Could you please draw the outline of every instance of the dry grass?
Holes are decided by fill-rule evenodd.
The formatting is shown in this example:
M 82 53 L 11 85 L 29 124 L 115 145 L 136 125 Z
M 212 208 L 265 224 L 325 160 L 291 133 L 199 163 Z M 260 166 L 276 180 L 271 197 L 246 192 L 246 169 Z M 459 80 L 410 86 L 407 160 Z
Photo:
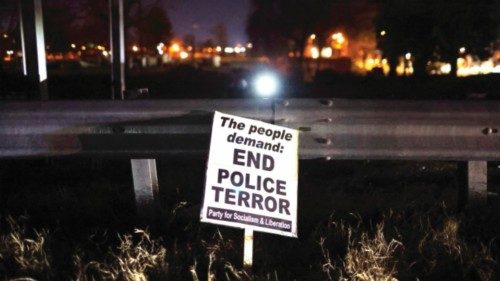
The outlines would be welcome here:
M 300 261 L 303 267 L 295 268 L 286 263 L 271 265 L 274 259 L 295 251 L 297 256 L 284 257 L 293 259 L 306 257 L 302 249 L 293 247 L 283 248 L 278 252 L 269 250 L 269 244 L 256 243 L 254 272 L 251 276 L 241 268 L 242 244 L 214 227 L 200 226 L 199 233 L 191 239 L 180 243 L 175 240 L 172 245 L 159 238 L 153 238 L 148 231 L 136 229 L 132 234 L 121 234 L 111 237 L 94 235 L 87 240 L 98 246 L 93 247 L 79 241 L 75 243 L 75 247 L 64 253 L 73 253 L 73 264 L 67 269 L 56 262 L 62 255 L 56 252 L 62 247 L 54 237 L 57 232 L 39 231 L 26 227 L 26 218 L 6 219 L 0 238 L 0 277 L 40 280 L 73 280 L 77 281 L 106 280 L 138 281 L 153 280 L 230 281 L 264 280 L 268 281 L 291 280 L 341 280 L 370 281 L 419 280 L 498 280 L 500 270 L 498 262 L 498 242 L 494 239 L 486 243 L 470 231 L 480 226 L 476 220 L 461 214 L 449 215 L 444 207 L 428 211 L 389 212 L 377 219 L 368 219 L 355 216 L 338 218 L 332 215 L 320 232 L 312 235 L 319 238 L 319 249 L 306 241 L 282 239 L 298 245 L 303 242 L 307 248 L 314 249 L 314 254 Z M 214 235 L 207 235 L 207 231 L 211 231 Z M 71 255 L 62 258 L 70 259 Z
M 49 257 L 47 253 L 47 241 L 49 237 L 49 232 L 45 230 L 35 230 L 31 231 L 26 227 L 25 223 L 27 219 L 24 216 L 17 219 L 10 217 L 6 217 L 0 238 L 0 275 L 17 277 L 19 279 L 27 278 L 26 276 L 35 276 L 38 278 L 49 278 L 50 274 L 51 265 Z
M 81 281 L 94 280 L 111 280 L 134 281 L 142 281 L 149 280 L 150 277 L 160 278 L 165 275 L 168 270 L 168 265 L 166 261 L 166 250 L 159 241 L 151 239 L 150 235 L 147 231 L 136 229 L 133 234 L 118 235 L 119 245 L 114 249 L 108 249 L 107 258 L 103 261 L 95 261 L 83 262 L 82 256 L 74 255 L 75 271 L 76 273 L 75 280 Z

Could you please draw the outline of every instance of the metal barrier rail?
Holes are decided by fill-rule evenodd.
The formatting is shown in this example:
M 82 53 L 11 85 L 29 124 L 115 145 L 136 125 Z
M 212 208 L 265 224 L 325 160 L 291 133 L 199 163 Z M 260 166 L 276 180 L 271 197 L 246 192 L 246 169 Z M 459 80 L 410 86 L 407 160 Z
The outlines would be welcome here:
M 319 99 L 289 99 L 283 100 L 255 99 L 251 100 L 168 100 L 37 102 L 0 102 L 0 157 L 36 157 L 66 155 L 80 155 L 140 158 L 170 155 L 202 154 L 208 152 L 212 115 L 214 110 L 245 117 L 258 119 L 301 130 L 300 159 L 326 158 L 331 159 L 371 159 L 489 161 L 500 161 L 500 102 L 478 101 L 388 101 Z

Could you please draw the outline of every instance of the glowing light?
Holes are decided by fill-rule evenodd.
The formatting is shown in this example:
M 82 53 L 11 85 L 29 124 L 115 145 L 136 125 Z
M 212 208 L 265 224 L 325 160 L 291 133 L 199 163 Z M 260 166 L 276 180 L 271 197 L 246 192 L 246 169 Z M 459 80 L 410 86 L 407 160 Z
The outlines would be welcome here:
M 81 50 L 85 51 L 86 50 L 86 46 L 81 46 Z
M 222 47 L 221 46 L 217 46 L 216 49 L 217 52 L 221 52 L 222 51 Z
M 12 50 L 8 50 L 7 49 L 6 54 L 10 56 L 14 54 L 14 51 Z
M 104 46 L 98 45 L 96 48 L 101 51 L 105 50 Z
M 73 43 L 69 46 L 71 46 L 71 48 L 75 49 L 76 47 L 77 46 Z
M 383 29 L 380 33 L 381 36 L 385 36 L 386 35 L 386 31 L 384 30 Z
M 187 50 L 190 51 L 194 50 L 193 49 L 193 47 L 192 46 L 188 46 Z
M 134 52 L 138 52 L 139 51 L 139 47 L 135 45 L 132 46 L 132 51 Z
M 245 46 L 249 49 L 253 48 L 253 44 L 251 43 L 249 43 Z
M 103 49 L 102 54 L 105 58 L 106 57 L 109 55 L 108 51 L 104 50 Z
M 189 55 L 186 51 L 182 51 L 181 53 L 180 51 L 180 57 L 181 59 L 185 59 L 189 57 Z
M 165 45 L 163 44 L 165 43 L 159 43 L 156 48 L 159 54 L 159 55 L 163 55 L 164 53 L 163 49 Z
M 460 53 L 463 54 L 466 52 L 466 48 L 465 47 L 461 47 L 459 50 Z
M 175 43 L 173 43 L 170 48 L 171 51 L 174 52 L 179 52 L 180 50 L 181 49 L 179 44 Z
M 8 34 L 6 33 L 4 33 L 3 36 L 3 38 L 8 38 Z
M 237 45 L 234 49 L 235 53 L 244 53 L 246 52 L 246 48 L 241 46 L 242 45 Z
M 225 47 L 224 50 L 224 52 L 230 54 L 234 52 L 234 48 L 230 47 Z
M 269 72 L 265 72 L 260 74 L 255 78 L 254 83 L 255 90 L 257 94 L 263 97 L 269 97 L 274 95 L 278 92 L 279 88 L 279 81 L 278 77 L 274 74 Z
M 321 50 L 321 57 L 325 58 L 329 58 L 332 57 L 333 51 L 331 47 L 326 47 Z
M 311 34 L 309 38 L 312 40 L 315 40 L 316 39 L 316 35 L 315 34 Z
M 312 47 L 310 51 L 311 52 L 311 56 L 314 60 L 315 59 L 319 58 L 319 51 L 317 47 Z
M 448 74 L 450 73 L 452 68 L 451 65 L 452 64 L 446 63 L 448 64 L 443 64 L 440 68 L 440 72 L 443 74 Z
M 339 44 L 341 44 L 345 42 L 345 38 L 341 32 L 337 32 L 337 33 L 332 34 L 331 38 Z
M 408 52 L 408 53 L 405 54 L 405 59 L 410 60 L 412 56 L 412 54 Z

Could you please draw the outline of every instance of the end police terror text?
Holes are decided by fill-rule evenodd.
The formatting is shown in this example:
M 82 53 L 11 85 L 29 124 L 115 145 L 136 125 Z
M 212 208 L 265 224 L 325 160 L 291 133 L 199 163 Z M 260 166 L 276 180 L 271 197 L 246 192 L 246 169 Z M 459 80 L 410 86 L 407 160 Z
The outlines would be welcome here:
M 215 202 L 222 202 L 229 205 L 244 206 L 248 208 L 264 210 L 270 212 L 275 212 L 290 215 L 290 201 L 279 196 L 286 196 L 286 181 L 238 171 L 230 171 L 226 169 L 218 168 L 217 182 L 220 186 L 212 186 L 212 189 L 215 193 Z M 243 166 L 251 167 L 268 171 L 274 170 L 274 160 L 271 156 L 240 149 L 234 149 L 233 164 Z M 246 190 L 235 190 L 240 187 Z M 262 195 L 260 191 L 264 191 L 266 195 Z M 224 188 L 223 186 L 231 186 L 231 188 Z M 259 191 L 259 193 L 255 193 L 254 191 Z

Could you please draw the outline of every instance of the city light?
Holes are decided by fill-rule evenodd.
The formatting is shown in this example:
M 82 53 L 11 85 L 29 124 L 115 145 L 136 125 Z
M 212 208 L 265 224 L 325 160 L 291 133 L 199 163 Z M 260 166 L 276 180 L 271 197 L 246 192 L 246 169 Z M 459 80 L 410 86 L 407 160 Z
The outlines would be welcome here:
M 234 48 L 230 47 L 225 47 L 224 50 L 225 53 L 232 54 L 234 52 Z
M 411 52 L 410 54 L 409 52 L 405 54 L 405 59 L 410 60 L 412 55 L 411 56 Z
M 221 46 L 217 46 L 216 49 L 217 52 L 221 52 L 222 51 L 222 47 Z
M 138 52 L 139 51 L 139 47 L 137 45 L 133 45 L 132 47 L 132 51 L 134 52 Z
M 14 51 L 12 50 L 8 50 L 7 49 L 6 54 L 10 56 L 14 54 Z
M 3 36 L 3 38 L 7 39 L 8 38 L 8 34 L 6 33 L 4 33 Z
M 244 53 L 246 52 L 246 48 L 241 46 L 242 45 L 238 45 L 234 48 L 234 52 L 238 54 L 240 53 Z
M 163 44 L 165 43 L 159 43 L 156 48 L 159 54 L 159 55 L 163 55 L 164 53 L 163 49 L 165 45 Z
M 386 35 L 386 31 L 384 30 L 383 29 L 380 33 L 381 36 L 385 36 Z
M 326 47 L 321 50 L 321 57 L 326 58 L 331 58 L 333 53 L 333 51 L 331 47 Z
M 339 44 L 341 44 L 345 42 L 345 38 L 343 34 L 340 32 L 336 32 L 338 33 L 335 33 L 331 36 L 332 40 L 336 41 Z
M 181 49 L 179 44 L 175 43 L 173 43 L 170 48 L 170 51 L 173 52 L 179 52 L 180 50 Z
M 85 51 L 86 50 L 86 46 L 81 46 L 81 50 Z
M 268 72 L 263 72 L 265 73 L 261 73 L 255 78 L 254 83 L 255 93 L 262 97 L 269 97 L 274 95 L 278 92 L 279 88 L 279 79 L 274 73 Z
M 311 52 L 311 56 L 314 60 L 315 59 L 319 58 L 319 51 L 317 47 L 312 47 L 310 51 Z
M 309 38 L 312 40 L 315 40 L 316 39 L 316 35 L 315 34 L 311 34 Z
M 466 48 L 465 47 L 461 47 L 459 50 L 460 54 L 464 54 L 466 52 Z
M 245 46 L 249 49 L 253 48 L 253 44 L 251 43 L 249 43 Z
M 108 51 L 104 50 L 103 49 L 102 54 L 105 58 L 106 57 L 109 55 Z
M 77 46 L 73 43 L 69 46 L 71 46 L 71 48 L 75 49 L 76 47 Z
M 188 52 L 184 51 L 180 52 L 180 58 L 183 59 L 187 59 L 189 56 Z

